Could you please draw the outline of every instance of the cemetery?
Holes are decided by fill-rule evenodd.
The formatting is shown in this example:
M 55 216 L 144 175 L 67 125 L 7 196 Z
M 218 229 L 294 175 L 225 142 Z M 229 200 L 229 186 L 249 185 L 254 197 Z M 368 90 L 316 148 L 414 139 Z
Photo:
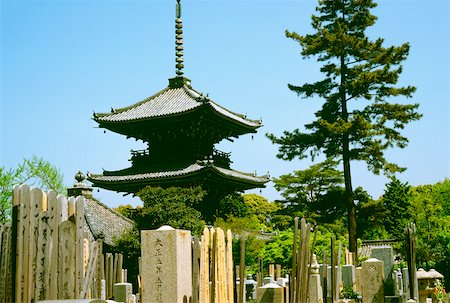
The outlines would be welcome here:
M 212 303 L 217 302 L 299 303 L 348 302 L 392 302 L 407 303 L 448 302 L 448 297 L 438 300 L 433 294 L 433 287 L 442 284 L 443 275 L 433 269 L 426 271 L 422 268 L 416 269 L 414 252 L 415 238 L 415 227 L 411 224 L 406 230 L 410 253 L 407 267 L 399 269 L 394 266 L 395 258 L 392 246 L 385 244 L 367 244 L 363 250 L 368 258 L 355 265 L 352 253 L 347 250 L 343 251 L 341 241 L 337 244 L 334 238 L 330 239 L 331 255 L 327 258 L 325 250 L 321 265 L 313 252 L 315 243 L 314 228 L 303 219 L 294 218 L 293 264 L 287 275 L 279 264 L 271 264 L 255 276 L 245 273 L 245 238 L 237 239 L 240 246 L 239 259 L 233 258 L 232 246 L 235 235 L 229 230 L 225 231 L 220 228 L 206 227 L 200 238 L 191 235 L 191 231 L 175 229 L 169 226 L 161 226 L 157 230 L 141 230 L 141 255 L 139 262 L 138 288 L 134 289 L 127 277 L 127 269 L 123 268 L 123 255 L 108 253 L 108 238 L 103 235 L 96 237 L 92 232 L 92 218 L 97 210 L 92 207 L 92 190 L 79 180 L 69 191 L 81 193 L 78 197 L 58 195 L 53 191 L 45 192 L 37 188 L 30 189 L 27 185 L 15 186 L 13 196 L 13 221 L 1 226 L 0 293 L 3 302 L 172 302 Z M 115 224 L 122 224 L 121 229 L 130 228 L 130 222 L 111 209 L 105 209 L 116 216 Z
M 13 186 L 10 212 L 0 224 L 0 303 L 49 303 L 53 302 L 92 303 L 112 302 L 134 303 L 450 303 L 450 296 L 445 290 L 448 259 L 446 252 L 434 254 L 443 260 L 427 258 L 433 248 L 420 233 L 426 220 L 429 229 L 435 222 L 427 219 L 431 209 L 445 213 L 449 209 L 429 207 L 424 218 L 401 216 L 413 207 L 395 199 L 400 191 L 393 193 L 392 206 L 387 203 L 390 193 L 387 189 L 382 202 L 372 201 L 348 182 L 350 160 L 367 160 L 376 172 L 383 169 L 402 170 L 380 158 L 381 145 L 368 139 L 361 144 L 377 155 L 355 154 L 364 148 L 349 149 L 351 139 L 374 130 L 377 125 L 342 135 L 342 129 L 349 129 L 349 113 L 342 109 L 345 124 L 339 125 L 322 121 L 308 125 L 320 129 L 311 137 L 292 138 L 287 131 L 281 138 L 267 134 L 272 143 L 281 144 L 279 157 L 290 160 L 294 157 L 286 144 L 295 141 L 294 153 L 312 148 L 312 140 L 325 140 L 317 143 L 327 156 L 342 152 L 343 173 L 335 169 L 337 162 L 326 161 L 294 175 L 285 175 L 278 178 L 233 169 L 230 154 L 217 149 L 215 145 L 224 140 L 232 142 L 241 135 L 255 134 L 262 125 L 262 120 L 251 119 L 222 106 L 205 94 L 194 89 L 190 79 L 184 76 L 184 50 L 181 2 L 177 0 L 175 24 L 175 77 L 169 79 L 167 87 L 136 103 L 102 113 L 94 113 L 92 118 L 100 129 L 141 141 L 147 147 L 142 150 L 131 150 L 130 167 L 98 173 L 75 174 L 76 182 L 63 193 L 22 184 Z M 95 198 L 96 187 L 141 198 L 143 207 L 111 208 Z M 271 180 L 286 200 L 271 203 L 258 195 L 246 196 L 242 194 L 245 190 L 265 188 Z M 413 88 L 388 89 L 380 84 L 384 95 L 412 94 Z M 300 94 L 312 95 L 312 86 L 290 88 Z M 414 105 L 407 109 L 411 120 L 420 119 Z M 306 45 L 311 38 L 285 32 Z M 315 88 L 321 94 L 332 89 L 325 82 Z M 333 96 L 330 108 L 336 108 L 342 89 Z M 307 175 L 315 173 L 314 181 L 299 181 L 301 174 Z M 410 188 L 394 178 L 388 186 Z M 348 226 L 348 236 L 341 237 L 342 226 Z M 316 115 L 337 116 L 326 112 L 327 106 Z M 450 244 L 444 234 L 437 243 Z M 361 116 L 376 115 L 381 109 L 377 109 Z M 176 192 L 178 200 L 170 199 L 171 190 Z M 396 116 L 394 109 L 385 116 Z M 305 184 L 300 194 L 294 191 Z M 369 93 L 361 93 L 362 97 L 369 99 Z M 360 126 L 366 123 L 354 118 Z M 408 204 L 415 200 L 408 195 Z

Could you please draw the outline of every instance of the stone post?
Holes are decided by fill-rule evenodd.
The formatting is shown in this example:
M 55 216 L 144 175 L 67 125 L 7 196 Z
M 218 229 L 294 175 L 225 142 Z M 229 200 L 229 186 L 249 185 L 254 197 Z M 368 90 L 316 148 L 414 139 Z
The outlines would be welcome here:
M 379 260 L 383 261 L 384 269 L 384 280 L 385 278 L 384 290 L 385 296 L 393 296 L 395 292 L 394 291 L 394 281 L 393 277 L 394 267 L 393 260 L 394 262 L 393 249 L 391 246 L 385 245 L 387 246 L 379 246 L 371 247 L 371 252 L 370 254 L 371 258 L 375 258 Z
M 192 263 L 191 236 L 190 231 L 176 230 L 169 226 L 164 226 L 156 230 L 142 230 L 141 235 L 142 280 L 142 302 L 163 303 L 184 303 L 183 299 L 189 301 L 192 296 Z
M 342 268 L 342 276 L 343 286 L 344 288 L 349 287 L 350 287 L 353 289 L 354 289 L 355 279 L 355 269 L 354 265 L 343 265 Z
M 268 284 L 257 288 L 257 302 L 260 303 L 283 303 L 285 302 L 284 297 L 284 288 L 281 287 L 275 283 L 270 283 Z
M 374 258 L 370 258 L 362 263 L 362 296 L 363 300 L 362 303 L 384 303 L 384 270 L 383 261 Z
M 132 296 L 132 284 L 130 283 L 116 283 L 114 286 L 114 301 L 119 302 L 123 302 L 128 303 L 130 300 Z
M 312 263 L 310 269 L 309 290 L 309 302 L 312 303 L 322 303 L 323 301 L 321 284 L 319 270 L 319 266 L 317 262 L 317 259 L 315 254 L 313 254 Z

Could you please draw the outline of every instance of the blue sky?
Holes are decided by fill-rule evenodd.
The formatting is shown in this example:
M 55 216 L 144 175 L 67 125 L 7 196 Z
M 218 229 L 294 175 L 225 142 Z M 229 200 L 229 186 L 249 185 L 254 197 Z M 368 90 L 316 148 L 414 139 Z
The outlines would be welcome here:
M 111 108 L 123 107 L 144 99 L 167 86 L 167 79 L 175 76 L 174 26 L 175 0 L 153 1 L 84 1 L 80 0 L 42 1 L 1 0 L 1 41 L 0 166 L 13 167 L 23 159 L 35 155 L 48 160 L 62 171 L 66 185 L 72 185 L 76 171 L 97 172 L 126 168 L 129 164 L 129 149 L 143 149 L 142 144 L 110 132 L 103 133 L 91 119 L 93 112 L 107 112 Z M 286 162 L 276 158 L 277 149 L 264 135 L 268 132 L 280 135 L 282 131 L 300 128 L 312 120 L 321 103 L 313 99 L 301 99 L 287 89 L 287 83 L 298 84 L 320 80 L 319 65 L 313 60 L 302 60 L 298 44 L 283 35 L 286 29 L 303 34 L 311 32 L 310 19 L 317 2 L 308 0 L 288 1 L 212 1 L 182 0 L 185 50 L 185 75 L 191 79 L 194 88 L 209 95 L 213 100 L 235 112 L 246 113 L 249 118 L 262 119 L 264 125 L 252 141 L 251 135 L 244 135 L 233 143 L 221 143 L 219 149 L 232 153 L 233 169 L 261 174 L 268 172 L 274 177 L 307 167 L 312 163 L 307 160 Z M 435 183 L 450 176 L 450 126 L 449 1 L 430 1 L 384 0 L 373 11 L 379 21 L 367 32 L 371 38 L 384 37 L 386 46 L 410 42 L 412 48 L 399 83 L 417 85 L 417 91 L 412 100 L 392 99 L 393 102 L 419 102 L 423 119 L 407 126 L 403 133 L 411 140 L 408 148 L 386 152 L 388 159 L 409 168 L 399 178 L 414 185 Z M 352 168 L 354 186 L 363 186 L 375 199 L 382 195 L 387 178 L 369 173 L 363 163 L 353 163 Z M 122 195 L 101 190 L 94 194 L 110 206 L 138 202 Z M 260 192 L 271 201 L 280 197 L 271 184 Z

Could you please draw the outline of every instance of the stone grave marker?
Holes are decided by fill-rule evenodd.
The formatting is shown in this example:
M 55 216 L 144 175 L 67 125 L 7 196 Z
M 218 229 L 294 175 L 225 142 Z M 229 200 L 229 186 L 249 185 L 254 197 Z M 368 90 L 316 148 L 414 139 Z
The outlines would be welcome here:
M 257 303 L 283 303 L 285 302 L 284 297 L 284 288 L 279 286 L 275 283 L 270 283 L 268 284 L 257 288 Z
M 342 268 L 342 275 L 343 287 L 349 287 L 354 288 L 355 280 L 355 269 L 354 265 L 343 265 Z
M 183 303 L 183 298 L 190 300 L 192 296 L 192 277 L 191 273 L 192 267 L 191 235 L 190 231 L 176 230 L 169 226 L 164 226 L 156 230 L 142 230 L 141 235 L 142 285 L 142 302 L 163 303 Z
M 370 258 L 362 263 L 362 303 L 384 303 L 384 270 L 383 261 L 374 258 Z
M 317 263 L 317 259 L 315 254 L 313 254 L 312 261 L 312 263 L 310 267 L 309 288 L 309 302 L 314 303 L 322 302 L 323 300 L 323 293 L 321 285 L 321 280 L 319 272 L 319 264 Z
M 114 291 L 113 289 L 114 296 L 114 300 L 118 302 L 123 302 L 128 303 L 131 298 L 132 294 L 132 284 L 130 283 L 116 283 L 114 286 Z
M 384 292 L 385 296 L 394 296 L 394 282 L 393 278 L 394 264 L 393 247 L 385 245 L 387 246 L 377 246 L 371 247 L 371 255 L 370 253 L 371 258 L 375 258 L 384 262 L 384 279 L 385 277 Z
M 362 284 L 361 286 L 362 280 L 361 282 L 362 271 L 362 267 L 358 267 L 356 268 L 355 269 L 355 286 L 354 290 L 357 292 L 361 293 L 362 289 Z

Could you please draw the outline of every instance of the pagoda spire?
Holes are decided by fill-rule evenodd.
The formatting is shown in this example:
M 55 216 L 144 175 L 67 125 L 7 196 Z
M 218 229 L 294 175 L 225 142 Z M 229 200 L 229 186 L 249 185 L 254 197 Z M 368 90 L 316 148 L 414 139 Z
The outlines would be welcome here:
M 181 5 L 180 0 L 177 0 L 176 11 L 176 18 L 175 22 L 176 22 L 175 26 L 176 32 L 176 72 L 177 76 L 181 76 L 184 74 L 183 70 L 184 66 L 183 61 L 183 34 L 181 14 Z

